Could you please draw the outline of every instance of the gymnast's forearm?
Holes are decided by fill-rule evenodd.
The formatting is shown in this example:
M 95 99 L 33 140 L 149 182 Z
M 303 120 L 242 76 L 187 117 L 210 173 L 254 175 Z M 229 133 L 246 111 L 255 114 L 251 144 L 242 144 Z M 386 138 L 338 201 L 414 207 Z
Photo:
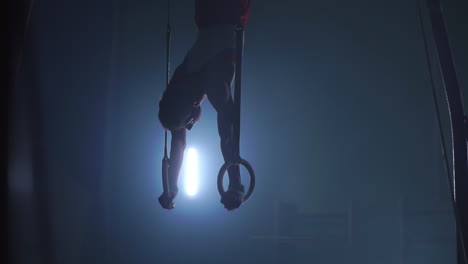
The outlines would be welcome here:
M 170 158 L 169 175 L 169 188 L 173 191 L 178 190 L 177 186 L 179 175 L 183 160 L 185 147 L 186 147 L 186 128 L 181 128 L 183 129 L 175 130 L 171 131 L 172 135 L 171 144 Z

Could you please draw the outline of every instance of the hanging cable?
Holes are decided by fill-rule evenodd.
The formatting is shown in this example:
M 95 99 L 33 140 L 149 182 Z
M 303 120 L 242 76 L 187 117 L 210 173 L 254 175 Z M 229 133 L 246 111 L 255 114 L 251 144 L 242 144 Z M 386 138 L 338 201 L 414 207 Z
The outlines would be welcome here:
M 450 172 L 450 168 L 448 159 L 446 149 L 445 137 L 442 126 L 439 103 L 438 102 L 433 73 L 433 68 L 432 63 L 430 59 L 430 54 L 425 31 L 421 14 L 421 8 L 422 7 L 418 6 L 419 16 L 421 31 L 423 35 L 423 40 L 425 49 L 426 61 L 427 69 L 430 77 L 431 89 L 433 101 L 435 108 L 434 107 L 436 118 L 437 124 L 439 131 L 440 138 L 441 144 L 441 150 L 444 161 L 444 165 L 446 172 L 446 174 L 449 178 L 449 184 L 452 177 Z M 453 194 L 453 187 L 450 183 L 451 194 Z
M 25 24 L 22 38 L 20 42 L 20 46 L 18 54 L 16 60 L 16 65 L 14 78 L 14 82 L 13 86 L 15 86 L 19 77 L 19 74 L 21 70 L 21 68 L 23 64 L 23 56 L 24 50 L 26 43 L 27 36 L 29 32 L 30 26 L 30 22 L 32 14 L 35 4 L 35 0 L 34 0 L 29 1 L 29 2 L 27 14 Z
M 233 127 L 234 151 L 234 162 L 240 162 L 240 135 L 241 103 L 241 85 L 243 49 L 244 43 L 244 28 L 242 25 L 238 25 L 236 29 L 236 57 L 235 80 L 234 103 L 234 110 L 235 114 L 233 122 Z
M 167 3 L 167 16 L 166 37 L 166 89 L 168 88 L 170 79 L 170 47 L 171 36 L 170 15 L 170 8 L 171 8 L 170 4 L 170 0 L 168 0 Z M 165 129 L 165 138 L 164 157 L 166 158 L 168 157 L 167 152 L 167 129 Z
M 455 219 L 456 228 L 460 238 L 462 244 L 463 252 L 464 263 L 467 264 L 466 248 L 463 237 L 462 228 L 460 221 L 460 216 L 457 204 L 454 195 L 454 187 L 452 183 L 453 176 L 451 175 L 449 163 L 447 155 L 445 139 L 441 119 L 439 103 L 438 104 L 437 95 L 434 79 L 433 68 L 430 58 L 430 56 L 427 38 L 427 34 L 424 28 L 424 24 L 422 16 L 421 3 L 422 2 L 418 1 L 418 17 L 419 19 L 421 32 L 424 44 L 426 59 L 426 63 L 430 79 L 433 100 L 434 102 L 437 125 L 439 129 L 440 140 L 441 144 L 441 151 L 443 156 L 446 173 L 447 177 L 447 181 L 450 189 L 451 203 L 453 208 Z
M 163 191 L 166 195 L 170 195 L 169 178 L 169 173 L 170 161 L 168 155 L 167 147 L 168 133 L 167 129 L 165 129 L 164 150 L 164 156 L 162 162 L 162 177 Z M 169 86 L 170 76 L 170 41 L 171 37 L 170 16 L 170 0 L 168 0 L 167 5 L 167 15 L 166 38 L 166 90 Z

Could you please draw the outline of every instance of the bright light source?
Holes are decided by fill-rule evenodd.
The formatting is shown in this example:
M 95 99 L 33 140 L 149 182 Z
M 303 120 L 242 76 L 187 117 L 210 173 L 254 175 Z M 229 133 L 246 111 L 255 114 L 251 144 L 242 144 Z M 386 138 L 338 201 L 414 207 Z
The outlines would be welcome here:
M 187 152 L 186 160 L 185 173 L 185 189 L 186 193 L 190 196 L 194 196 L 198 193 L 199 181 L 198 152 L 193 148 L 189 148 Z

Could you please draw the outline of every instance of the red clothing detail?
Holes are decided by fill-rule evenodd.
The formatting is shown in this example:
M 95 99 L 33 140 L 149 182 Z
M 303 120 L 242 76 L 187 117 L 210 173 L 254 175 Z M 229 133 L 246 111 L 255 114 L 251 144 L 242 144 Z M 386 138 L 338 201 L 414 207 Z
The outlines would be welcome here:
M 250 14 L 250 0 L 195 0 L 195 21 L 198 27 L 205 27 L 214 24 L 237 24 L 241 23 L 245 27 Z

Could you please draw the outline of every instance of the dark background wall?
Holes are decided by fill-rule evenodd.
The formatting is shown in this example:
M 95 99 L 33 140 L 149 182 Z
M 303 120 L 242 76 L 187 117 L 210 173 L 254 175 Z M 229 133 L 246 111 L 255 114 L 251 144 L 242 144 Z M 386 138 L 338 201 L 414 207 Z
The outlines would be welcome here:
M 269 263 L 273 261 L 293 263 L 341 263 L 345 260 L 357 263 L 455 263 L 454 227 L 440 149 L 429 80 L 417 15 L 416 1 L 299 1 L 253 1 L 251 18 L 246 32 L 243 90 L 241 152 L 255 167 L 258 179 L 255 196 L 239 210 L 225 213 L 220 203 L 215 184 L 216 173 L 222 164 L 214 111 L 207 101 L 204 105 L 202 121 L 189 133 L 188 144 L 199 150 L 201 178 L 200 194 L 191 200 L 181 193 L 175 211 L 163 211 L 156 202 L 161 191 L 160 162 L 163 152 L 164 132 L 157 119 L 157 103 L 164 89 L 166 1 L 58 1 L 35 1 L 23 57 L 23 64 L 13 96 L 10 150 L 9 186 L 11 198 L 11 242 L 14 263 L 220 263 Z M 447 0 L 444 4 L 453 51 L 462 89 L 468 86 L 467 0 Z M 193 0 L 173 1 L 173 50 L 172 69 L 180 63 L 197 35 L 193 20 Z M 444 128 L 448 128 L 443 90 L 437 75 L 438 97 L 443 109 Z

